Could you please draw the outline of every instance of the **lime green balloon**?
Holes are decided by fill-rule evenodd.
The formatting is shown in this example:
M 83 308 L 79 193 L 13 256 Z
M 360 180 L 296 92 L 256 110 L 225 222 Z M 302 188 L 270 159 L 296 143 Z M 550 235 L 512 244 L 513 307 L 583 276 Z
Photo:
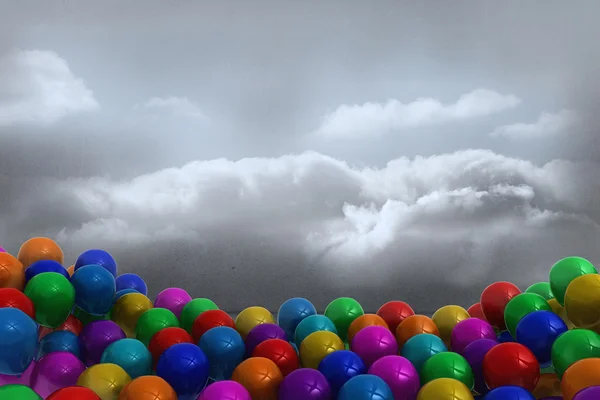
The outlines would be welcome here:
M 364 311 L 361 305 L 354 299 L 346 297 L 342 297 L 334 300 L 326 307 L 324 314 L 327 317 L 333 322 L 338 332 L 339 337 L 346 342 L 349 325 L 359 316 L 364 315 Z
M 594 265 L 584 258 L 578 257 L 567 257 L 557 262 L 551 269 L 549 275 L 549 280 L 552 292 L 554 296 L 560 305 L 564 307 L 564 299 L 567 288 L 570 282 L 574 279 L 582 275 L 598 273 Z
M 591 330 L 583 329 L 574 329 L 566 332 L 559 336 L 555 341 L 552 347 L 551 358 L 552 356 L 552 364 L 557 375 L 561 378 L 569 366 L 580 360 L 590 358 L 600 358 L 600 335 Z
M 77 318 L 81 321 L 84 326 L 87 325 L 92 322 L 102 320 L 109 320 L 110 318 L 110 311 L 108 314 L 100 316 L 98 315 L 93 315 L 86 312 L 77 306 L 75 306 L 72 313 Z
M 0 399 L 7 399 L 30 400 L 42 400 L 42 397 L 37 394 L 37 393 L 27 386 L 18 384 L 10 384 L 8 385 L 0 386 Z
M 516 336 L 516 329 L 518 324 L 522 318 L 534 311 L 543 310 L 552 312 L 552 308 L 544 298 L 538 294 L 534 293 L 521 293 L 510 300 L 505 307 L 504 316 L 506 326 L 508 331 L 514 339 Z
M 152 308 L 142 314 L 137 321 L 135 332 L 135 338 L 144 343 L 144 345 L 148 346 L 151 339 L 157 332 L 165 328 L 172 327 L 180 327 L 179 321 L 173 312 L 164 308 Z
M 535 293 L 541 296 L 546 300 L 549 300 L 554 298 L 554 296 L 551 289 L 550 283 L 546 282 L 540 282 L 532 285 L 528 287 L 525 291 L 527 293 Z
M 61 325 L 66 320 L 74 306 L 75 296 L 75 291 L 69 280 L 61 274 L 54 272 L 45 272 L 34 276 L 27 284 L 23 293 L 31 299 L 35 307 L 36 315 L 36 321 L 41 325 L 46 327 L 55 328 Z
M 474 375 L 471 367 L 465 358 L 458 354 L 453 352 L 440 352 L 430 357 L 424 364 L 420 372 L 421 384 L 424 385 L 436 379 L 443 378 L 448 378 L 457 380 L 461 382 L 471 390 L 474 388 Z
M 219 310 L 218 306 L 211 300 L 206 298 L 195 298 L 186 304 L 182 310 L 180 317 L 181 327 L 189 333 L 193 332 L 192 331 L 192 327 L 195 320 L 199 315 L 205 311 L 214 310 Z

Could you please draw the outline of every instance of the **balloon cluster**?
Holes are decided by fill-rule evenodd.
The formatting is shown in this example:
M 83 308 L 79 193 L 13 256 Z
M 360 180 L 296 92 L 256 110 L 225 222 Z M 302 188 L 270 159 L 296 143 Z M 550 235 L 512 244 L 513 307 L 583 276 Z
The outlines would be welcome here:
M 89 250 L 80 255 L 72 266 L 64 268 L 63 252 L 55 242 L 46 238 L 33 238 L 23 244 L 16 258 L 0 248 L 0 398 L 66 400 L 74 399 L 169 400 L 467 400 L 479 398 L 490 400 L 564 399 L 585 400 L 600 398 L 600 275 L 589 261 L 576 257 L 562 259 L 551 268 L 548 282 L 535 283 L 523 292 L 510 282 L 495 282 L 483 290 L 479 302 L 466 309 L 456 305 L 443 306 L 431 316 L 419 315 L 404 301 L 389 301 L 374 313 L 366 313 L 356 300 L 346 297 L 333 300 L 320 315 L 313 304 L 305 298 L 291 298 L 282 304 L 275 317 L 268 309 L 256 306 L 247 308 L 233 318 L 208 298 L 193 298 L 181 288 L 167 288 L 150 300 L 144 279 L 132 273 L 118 274 L 116 261 L 104 250 Z

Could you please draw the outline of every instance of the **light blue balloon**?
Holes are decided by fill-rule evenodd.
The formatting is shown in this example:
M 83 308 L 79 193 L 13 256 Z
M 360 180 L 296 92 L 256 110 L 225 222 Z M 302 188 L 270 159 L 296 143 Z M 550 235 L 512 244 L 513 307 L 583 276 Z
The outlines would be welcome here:
M 327 317 L 323 315 L 312 315 L 305 318 L 300 322 L 296 328 L 294 336 L 294 340 L 297 346 L 300 346 L 303 340 L 311 334 L 318 331 L 327 331 L 335 333 L 337 336 L 337 330 L 334 323 Z
M 226 380 L 230 379 L 235 368 L 243 361 L 245 353 L 245 345 L 243 340 L 239 333 L 233 328 L 221 326 L 210 329 L 203 334 L 198 345 L 208 358 L 210 365 L 210 378 L 215 381 Z
M 415 367 L 420 374 L 420 372 L 425 362 L 434 355 L 448 350 L 442 339 L 435 335 L 431 334 L 418 334 L 409 339 L 402 347 L 401 355 L 409 360 Z
M 126 371 L 132 379 L 142 376 L 151 374 L 153 361 L 151 353 L 142 342 L 136 339 L 126 338 L 114 342 L 105 349 L 101 357 L 101 363 L 110 363 L 118 365 Z
M 344 384 L 341 389 L 338 396 L 338 400 L 395 400 L 391 389 L 383 379 L 374 375 L 364 374 L 353 377 Z
M 79 358 L 80 354 L 79 338 L 75 333 L 68 331 L 54 331 L 45 335 L 39 342 L 36 360 L 38 360 L 50 353 L 57 352 L 68 352 L 73 354 Z
M 34 359 L 36 353 L 38 333 L 36 322 L 32 319 L 20 309 L 7 307 L 8 308 L 0 308 L 0 374 L 15 376 L 21 375 L 29 366 Z
M 291 298 L 281 305 L 277 314 L 277 323 L 284 331 L 289 339 L 294 340 L 295 331 L 298 325 L 301 321 L 309 316 L 318 314 L 314 306 L 310 301 L 304 298 Z

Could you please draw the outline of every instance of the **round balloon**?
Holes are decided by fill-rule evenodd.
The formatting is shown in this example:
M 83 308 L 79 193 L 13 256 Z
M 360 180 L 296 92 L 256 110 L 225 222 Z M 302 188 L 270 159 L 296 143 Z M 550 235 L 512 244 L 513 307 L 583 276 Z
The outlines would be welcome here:
M 526 347 L 518 343 L 502 343 L 495 346 L 488 351 L 484 358 L 483 365 L 483 372 L 485 380 L 489 388 L 493 389 L 502 386 L 520 386 L 530 391 L 534 389 L 540 377 L 540 366 L 533 353 Z
M 263 324 L 274 324 L 275 320 L 270 311 L 263 307 L 255 306 L 251 307 L 248 307 L 238 314 L 235 320 L 235 325 L 237 330 L 244 340 L 252 329 L 258 325 Z
M 19 260 L 8 253 L 0 253 L 0 288 L 13 288 L 19 290 L 23 290 L 25 283 L 25 275 L 23 266 Z
M 569 319 L 566 313 L 566 311 L 562 305 L 560 305 L 556 299 L 551 299 L 547 301 L 553 312 L 559 316 L 567 326 L 569 329 L 573 329 L 575 326 Z
M 166 350 L 173 345 L 181 343 L 188 343 L 192 344 L 195 343 L 193 339 L 189 333 L 183 329 L 178 327 L 169 327 L 161 330 L 153 335 L 149 343 L 148 348 L 153 357 L 154 363 L 156 363 L 165 350 Z
M 79 343 L 82 359 L 86 365 L 91 366 L 99 363 L 103 353 L 108 346 L 113 343 L 126 337 L 123 331 L 112 321 L 101 320 L 103 321 L 94 321 L 84 327 L 79 337 Z
M 521 293 L 518 287 L 512 283 L 508 282 L 495 282 L 484 289 L 481 296 L 480 301 L 482 309 L 487 321 L 493 326 L 501 329 L 505 329 L 504 312 L 506 306 L 511 299 Z
M 340 389 L 350 379 L 358 375 L 365 374 L 367 370 L 363 362 L 359 356 L 352 352 L 347 350 L 342 350 L 329 353 L 320 363 L 318 369 L 326 378 L 331 387 L 333 398 L 337 398 Z
M 566 332 L 556 339 L 552 347 L 551 357 L 554 368 L 558 376 L 562 377 L 563 373 L 573 364 L 578 361 L 587 358 L 600 358 L 600 335 L 592 331 L 584 329 L 575 329 Z
M 489 339 L 496 340 L 497 337 L 492 326 L 487 322 L 477 318 L 469 318 L 458 323 L 452 331 L 451 340 L 451 350 L 460 354 L 461 354 L 468 345 L 476 340 L 483 339 Z
M 99 265 L 103 267 L 108 271 L 116 278 L 118 269 L 117 264 L 113 257 L 107 252 L 103 250 L 97 249 L 92 249 L 84 252 L 78 257 L 74 266 L 75 271 L 84 266 L 91 265 Z
M 204 298 L 197 298 L 188 302 L 183 307 L 179 319 L 180 319 L 181 327 L 185 329 L 188 333 L 192 333 L 193 324 L 196 318 L 204 312 L 210 310 L 217 310 L 218 307 L 212 300 Z
M 538 383 L 532 393 L 535 398 L 538 399 L 558 397 L 561 399 L 562 394 L 561 389 L 561 383 L 559 377 L 554 373 L 541 373 Z
M 516 340 L 531 350 L 540 364 L 543 365 L 550 363 L 552 355 L 552 347 L 557 338 L 569 330 L 561 318 L 552 312 L 543 310 L 533 312 L 523 317 L 517 326 L 516 333 Z
M 170 327 L 179 327 L 179 321 L 175 315 L 169 310 L 162 308 L 152 308 L 141 315 L 138 319 L 135 331 L 135 337 L 147 346 L 148 346 L 151 339 L 156 333 L 163 329 Z
M 432 356 L 426 361 L 421 370 L 421 383 L 425 384 L 437 379 L 444 378 L 449 378 L 457 380 L 461 382 L 471 390 L 473 389 L 474 383 L 474 379 L 472 370 L 469 364 L 465 358 L 458 354 L 453 352 L 443 352 Z
M 384 328 L 389 331 L 389 327 L 383 318 L 375 314 L 365 314 L 356 318 L 350 325 L 348 331 L 348 343 L 351 343 L 354 338 L 358 332 L 367 327 L 372 326 L 379 326 Z
M 418 372 L 420 372 L 425 362 L 434 355 L 448 350 L 442 339 L 435 335 L 431 334 L 418 334 L 409 339 L 402 348 L 401 355 L 410 361 L 415 367 Z
M 55 331 L 46 335 L 39 341 L 36 359 L 40 359 L 48 354 L 56 352 L 67 352 L 72 354 L 77 357 L 80 357 L 79 337 L 70 331 Z
M 210 378 L 215 381 L 226 380 L 230 379 L 235 368 L 244 360 L 245 350 L 244 342 L 239 334 L 235 329 L 223 326 L 211 329 L 203 335 L 198 344 L 208 359 L 210 367 Z
M 235 325 L 234 321 L 230 315 L 224 311 L 220 310 L 209 310 L 203 312 L 194 320 L 191 333 L 195 343 L 197 343 L 206 332 L 210 329 L 223 326 L 235 329 Z
M 546 300 L 554 299 L 554 295 L 552 293 L 551 287 L 549 282 L 540 282 L 532 285 L 528 287 L 525 291 L 525 293 L 533 293 L 537 294 L 541 296 Z
M 439 330 L 431 318 L 423 315 L 413 315 L 403 320 L 398 326 L 395 332 L 395 335 L 399 348 L 402 348 L 407 341 L 414 336 L 421 334 L 432 334 L 437 336 L 441 336 Z
M 327 317 L 334 323 L 339 336 L 343 341 L 347 340 L 347 335 L 350 324 L 358 317 L 364 314 L 362 306 L 354 299 L 347 297 L 342 297 L 334 300 L 326 307 L 324 314 Z
M 100 265 L 86 265 L 76 270 L 71 278 L 71 282 L 75 290 L 75 304 L 84 311 L 93 315 L 104 315 L 108 313 L 113 306 L 116 292 L 115 287 L 115 280 L 113 275 Z
M 22 264 L 24 268 L 27 268 L 35 262 L 42 260 L 50 260 L 58 262 L 59 264 L 63 264 L 64 258 L 63 252 L 56 242 L 48 238 L 42 237 L 35 237 L 28 240 L 21 246 L 17 257 Z
M 252 354 L 253 357 L 261 357 L 271 359 L 278 367 L 284 377 L 288 375 L 295 370 L 299 368 L 299 361 L 298 354 L 289 342 L 281 339 L 269 339 L 259 344 L 254 350 Z
M 560 305 L 564 306 L 564 298 L 567 289 L 572 280 L 582 275 L 589 274 L 597 274 L 596 268 L 586 259 L 579 257 L 568 257 L 562 259 L 553 265 L 549 274 L 549 281 L 553 295 Z
M 487 320 L 483 312 L 481 305 L 482 304 L 478 302 L 470 306 L 467 310 L 467 311 L 471 318 L 476 318 L 481 319 L 487 322 Z
M 563 399 L 568 400 L 572 400 L 577 393 L 587 388 L 600 385 L 600 358 L 588 358 L 577 361 L 567 369 L 562 377 L 561 386 Z
M 29 316 L 22 311 L 16 308 L 0 308 L 0 374 L 15 376 L 23 374 L 27 369 L 34 359 L 37 343 L 37 325 Z
M 28 387 L 23 385 L 17 384 L 8 384 L 10 385 L 0 386 L 0 398 L 5 399 L 33 400 L 42 400 L 42 398 L 34 391 Z
M 327 317 L 323 315 L 312 315 L 303 319 L 298 325 L 295 332 L 294 337 L 294 341 L 296 345 L 300 346 L 304 339 L 314 332 L 321 331 L 327 331 L 335 333 L 337 336 L 337 330 L 333 322 Z
M 273 339 L 281 339 L 286 340 L 286 334 L 282 328 L 275 324 L 260 324 L 253 328 L 248 334 L 245 341 L 246 349 L 246 353 L 248 356 L 252 354 L 256 346 L 266 340 Z
M 71 386 L 60 389 L 56 391 L 46 398 L 46 400 L 71 400 L 75 399 L 80 400 L 101 400 L 99 396 L 92 390 L 88 388 L 80 386 Z
M 279 388 L 278 395 L 278 400 L 331 400 L 331 388 L 326 378 L 317 370 L 306 368 L 302 368 L 294 371 L 284 378 Z
M 135 290 L 130 288 L 125 288 L 127 289 L 123 289 L 116 291 L 115 296 L 115 302 L 119 299 L 126 294 L 135 293 L 139 293 L 139 292 Z
M 591 328 L 600 323 L 600 274 L 586 274 L 573 279 L 566 289 L 564 300 L 564 306 L 568 318 L 576 326 L 582 328 Z
M 485 396 L 484 400 L 508 400 L 506 399 L 515 400 L 534 400 L 536 399 L 531 392 L 519 386 L 502 386 L 492 390 Z
M 152 371 L 153 362 L 151 353 L 141 341 L 129 338 L 125 338 L 116 341 L 107 346 L 101 356 L 100 363 L 110 363 L 118 365 L 125 370 L 129 376 L 133 379 L 146 375 L 150 375 Z
M 422 387 L 417 396 L 417 400 L 473 400 L 473 396 L 470 391 L 462 382 L 449 378 L 439 378 L 428 383 Z
M 35 276 L 41 273 L 48 272 L 55 272 L 60 274 L 69 280 L 70 276 L 64 267 L 59 263 L 55 261 L 51 260 L 40 260 L 30 265 L 25 271 L 25 283 Z
M 517 326 L 521 319 L 532 312 L 541 310 L 552 311 L 551 307 L 543 297 L 535 293 L 522 293 L 512 298 L 507 304 L 505 308 L 504 318 L 507 329 L 511 336 L 515 338 Z
M 372 364 L 367 373 L 380 377 L 390 388 L 393 394 L 395 400 L 411 400 L 415 399 L 420 388 L 420 380 L 418 372 L 409 360 L 403 357 L 395 355 L 391 355 L 380 358 Z
M 37 362 L 34 359 L 27 368 L 22 374 L 18 375 L 10 375 L 0 374 L 0 387 L 5 385 L 14 384 L 28 386 L 28 388 L 31 384 L 31 376 Z
M 0 253 L 5 252 L 7 251 L 3 248 L 2 247 L 1 245 L 0 247 Z
M 515 340 L 511 334 L 506 330 L 504 330 L 497 334 L 497 338 L 498 342 L 502 343 L 511 342 L 515 342 Z
M 86 369 L 79 377 L 77 381 L 77 386 L 87 387 L 93 391 L 102 399 L 117 399 L 120 393 L 131 380 L 128 374 L 119 366 L 115 364 L 96 364 Z
M 402 301 L 390 301 L 381 306 L 378 310 L 376 314 L 384 319 L 387 324 L 389 328 L 392 332 L 396 332 L 398 325 L 405 319 L 411 316 L 415 315 L 414 310 L 406 303 Z
M 111 312 L 111 320 L 115 322 L 125 333 L 130 338 L 135 337 L 135 331 L 139 318 L 147 311 L 151 309 L 153 305 L 149 298 L 140 293 L 128 293 L 116 300 Z
M 119 396 L 119 400 L 178 400 L 177 394 L 169 384 L 163 379 L 157 376 L 146 375 L 134 379 L 124 387 Z
M 470 317 L 469 313 L 462 307 L 455 305 L 447 305 L 439 309 L 433 314 L 432 319 L 436 325 L 440 333 L 440 336 L 447 346 L 450 346 L 451 335 L 454 328 L 458 323 Z
M 184 398 L 198 396 L 207 383 L 209 376 L 209 362 L 203 351 L 196 345 L 185 343 L 170 346 L 161 356 L 158 361 L 156 368 L 156 375 L 164 379 L 175 391 L 179 397 Z
M 164 308 L 169 310 L 175 314 L 177 318 L 180 318 L 181 313 L 186 304 L 192 300 L 191 296 L 183 289 L 179 288 L 167 288 L 158 293 L 155 299 L 154 303 L 154 307 L 159 308 Z
M 274 362 L 268 359 L 259 357 L 251 357 L 242 362 L 234 371 L 231 379 L 241 384 L 249 393 L 252 399 L 271 400 L 277 400 L 279 386 L 283 380 L 283 376 Z
M 36 313 L 36 321 L 41 325 L 53 328 L 60 326 L 68 317 L 74 305 L 75 299 L 75 291 L 69 280 L 59 273 L 51 272 L 46 272 L 34 276 L 27 284 L 24 291 L 25 295 L 30 298 L 35 307 Z
M 599 398 L 600 398 L 600 386 L 593 386 L 588 388 L 584 389 L 576 394 L 573 398 L 573 400 L 595 400 Z M 559 398 L 562 399 L 562 397 Z
M 485 356 L 492 348 L 498 344 L 495 340 L 489 339 L 478 339 L 466 347 L 462 354 L 462 355 L 471 367 L 471 371 L 473 371 L 473 378 L 474 382 L 473 389 L 480 394 L 485 394 L 490 391 L 485 383 L 485 379 L 483 375 L 483 360 Z
M 144 295 L 147 295 L 147 286 L 143 279 L 139 275 L 132 273 L 126 273 L 118 276 L 115 281 L 117 291 L 125 289 L 132 289 Z
M 4 308 L 8 307 L 15 308 L 19 309 L 29 316 L 30 318 L 35 319 L 35 307 L 32 301 L 25 295 L 20 291 L 14 288 L 0 288 L 0 308 Z
M 221 400 L 225 399 L 240 400 L 252 400 L 248 391 L 240 384 L 234 381 L 229 380 L 227 381 L 221 381 L 212 383 L 203 390 L 200 396 L 197 400 Z
M 311 334 L 305 339 L 300 346 L 300 362 L 302 367 L 309 368 L 318 369 L 319 363 L 329 354 L 335 351 L 344 350 L 345 348 L 343 341 L 334 333 L 326 331 L 319 331 Z
M 48 397 L 49 395 L 62 388 L 76 385 L 79 376 L 83 373 L 86 368 L 84 364 L 73 354 L 68 352 L 55 352 L 46 355 L 38 361 L 32 374 L 32 379 L 31 386 L 34 391 L 44 398 Z
M 277 323 L 284 331 L 289 340 L 294 340 L 294 335 L 296 328 L 301 321 L 308 316 L 317 314 L 316 309 L 310 301 L 304 298 L 291 298 L 283 303 L 280 307 L 277 314 Z
M 377 360 L 385 356 L 394 355 L 398 355 L 398 345 L 394 336 L 387 328 L 380 326 L 369 326 L 358 332 L 351 343 L 351 350 L 360 356 L 368 368 Z
M 391 389 L 383 379 L 377 376 L 368 374 L 356 376 L 347 381 L 341 389 L 339 393 L 338 400 L 370 400 L 374 399 L 383 400 L 395 400 Z

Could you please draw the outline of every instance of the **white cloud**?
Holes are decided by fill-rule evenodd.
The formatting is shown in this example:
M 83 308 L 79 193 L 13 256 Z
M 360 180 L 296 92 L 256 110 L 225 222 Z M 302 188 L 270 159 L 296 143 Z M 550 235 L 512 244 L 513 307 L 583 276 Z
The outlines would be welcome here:
M 200 106 L 186 97 L 178 97 L 171 96 L 167 97 L 154 97 L 149 99 L 144 103 L 140 105 L 136 105 L 134 109 L 143 110 L 149 113 L 166 113 L 170 116 L 204 120 L 208 119 L 206 115 L 201 110 Z
M 50 124 L 56 122 L 69 115 L 96 110 L 99 106 L 92 91 L 86 86 L 85 82 L 71 71 L 67 62 L 54 52 L 38 50 L 15 50 L 5 55 L 0 58 L 0 126 L 4 126 L 23 123 Z
M 486 116 L 501 112 L 518 106 L 521 102 L 519 98 L 511 94 L 505 95 L 486 89 L 478 89 L 458 97 L 457 101 L 451 104 L 445 104 L 434 98 L 421 98 L 409 103 L 403 103 L 393 98 L 384 103 L 367 103 L 360 105 L 342 105 L 333 112 L 325 116 L 316 133 L 322 136 L 336 138 L 347 138 L 366 137 L 383 134 L 395 130 L 425 126 Z
M 514 140 L 546 138 L 565 133 L 577 123 L 577 116 L 575 112 L 564 109 L 554 113 L 543 112 L 534 123 L 518 123 L 501 126 L 497 128 L 489 135 L 493 137 L 503 137 Z

